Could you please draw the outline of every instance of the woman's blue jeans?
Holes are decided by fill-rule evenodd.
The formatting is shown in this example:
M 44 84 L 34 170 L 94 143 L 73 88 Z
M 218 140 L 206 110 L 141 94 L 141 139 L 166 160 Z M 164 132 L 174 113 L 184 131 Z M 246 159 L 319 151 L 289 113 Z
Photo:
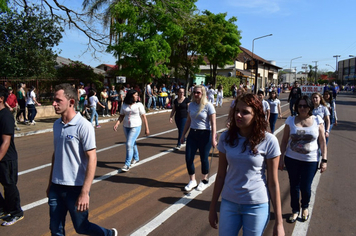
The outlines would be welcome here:
M 159 101 L 159 106 L 162 106 L 162 108 L 165 108 L 165 105 L 166 97 L 158 97 Z
M 221 201 L 220 213 L 219 228 L 219 235 L 224 236 L 237 236 L 241 228 L 243 228 L 243 235 L 250 236 L 254 235 L 261 236 L 263 232 L 266 227 L 269 220 L 269 203 L 255 204 L 239 204 L 229 201 L 223 198 Z
M 184 129 L 187 118 L 180 118 L 176 116 L 175 117 L 175 122 L 178 129 L 178 139 L 177 146 L 180 146 L 181 144 L 181 142 L 180 141 L 183 134 Z
M 75 204 L 81 192 L 82 186 L 71 186 L 57 185 L 52 183 L 50 189 L 48 198 L 48 202 L 50 210 L 50 229 L 52 235 L 61 236 L 65 236 L 65 225 L 66 215 L 68 211 L 71 217 L 74 228 L 78 234 L 92 235 L 99 236 L 111 236 L 112 234 L 111 230 L 104 228 L 92 223 L 88 219 L 88 211 L 81 212 L 77 211 Z
M 37 113 L 37 111 L 34 104 L 29 104 L 27 105 L 28 113 L 28 118 L 31 123 L 33 120 L 34 120 Z
M 278 113 L 270 113 L 269 121 L 270 125 L 271 133 L 273 134 L 275 129 L 275 125 L 278 118 Z
M 101 102 L 104 107 L 102 110 L 102 115 L 108 115 L 108 106 L 107 102 L 101 101 L 103 102 Z
M 139 127 L 130 127 L 132 128 L 127 127 L 123 127 L 124 133 L 127 141 L 126 142 L 126 156 L 125 165 L 129 167 L 131 164 L 132 158 L 134 158 L 134 160 L 139 161 L 139 154 L 137 146 L 136 141 L 141 131 L 141 126 L 137 126 Z
M 95 116 L 95 123 L 97 127 L 99 125 L 98 120 L 98 114 L 96 110 L 96 107 L 90 107 L 91 111 L 91 114 L 90 123 L 92 123 Z
M 333 123 L 330 124 L 329 132 L 329 136 L 330 136 L 330 133 L 332 129 L 333 125 Z M 326 144 L 328 144 L 329 138 L 329 137 L 326 137 Z
M 208 161 L 210 150 L 212 146 L 211 141 L 211 131 L 209 130 L 204 130 L 190 129 L 189 136 L 188 134 L 186 145 L 186 164 L 189 176 L 195 174 L 194 158 L 196 154 L 197 150 L 199 150 L 201 163 L 201 170 L 203 175 L 208 174 L 209 172 L 209 161 Z
M 290 187 L 291 206 L 293 214 L 300 211 L 300 207 L 303 209 L 308 208 L 311 196 L 311 186 L 316 172 L 318 168 L 318 162 L 309 162 L 301 161 L 285 156 L 285 165 L 287 169 L 289 177 Z M 299 201 L 300 195 L 301 193 L 301 207 Z

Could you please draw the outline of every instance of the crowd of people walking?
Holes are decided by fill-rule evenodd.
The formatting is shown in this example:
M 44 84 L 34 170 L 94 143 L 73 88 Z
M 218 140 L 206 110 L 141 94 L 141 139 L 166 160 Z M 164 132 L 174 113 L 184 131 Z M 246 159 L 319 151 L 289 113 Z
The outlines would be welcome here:
M 179 150 L 186 143 L 185 156 L 186 168 L 190 180 L 183 190 L 189 192 L 196 188 L 199 192 L 205 190 L 209 182 L 209 154 L 212 148 L 217 148 L 219 152 L 219 164 L 209 212 L 209 222 L 212 228 L 219 228 L 219 235 L 237 235 L 242 228 L 247 235 L 262 235 L 269 220 L 269 205 L 271 201 L 274 208 L 275 218 L 274 235 L 284 235 L 280 193 L 278 177 L 278 170 L 287 170 L 289 179 L 291 215 L 286 221 L 293 224 L 300 215 L 303 222 L 309 219 L 309 206 L 311 195 L 311 184 L 319 167 L 322 174 L 327 168 L 327 144 L 332 127 L 337 124 L 337 116 L 335 98 L 332 91 L 324 90 L 323 95 L 314 92 L 310 97 L 302 94 L 297 82 L 292 86 L 288 99 L 291 115 L 286 118 L 281 145 L 274 135 L 277 118 L 282 118 L 281 103 L 275 90 L 270 91 L 268 99 L 264 99 L 265 91 L 258 91 L 256 95 L 248 92 L 242 87 L 233 86 L 233 101 L 229 107 L 227 130 L 223 132 L 218 141 L 216 127 L 216 108 L 222 107 L 224 95 L 222 84 L 215 89 L 211 86 L 195 85 L 190 89 L 190 99 L 183 86 L 174 84 L 168 86 L 150 82 L 145 87 L 145 95 L 142 99 L 139 87 L 121 86 L 117 92 L 115 85 L 103 87 L 98 99 L 96 89 L 80 83 L 77 90 L 73 85 L 62 84 L 55 87 L 53 106 L 57 114 L 62 116 L 53 125 L 55 148 L 52 161 L 52 168 L 47 191 L 50 210 L 50 229 L 53 234 L 64 235 L 64 216 L 69 210 L 76 232 L 84 234 L 95 232 L 99 235 L 117 235 L 116 229 L 106 229 L 88 221 L 88 196 L 96 165 L 95 137 L 92 123 L 95 119 L 95 127 L 100 128 L 97 106 L 102 106 L 102 117 L 119 116 L 113 128 L 116 132 L 121 122 L 126 140 L 126 157 L 121 172 L 126 172 L 140 161 L 139 153 L 136 141 L 144 124 L 146 136 L 150 134 L 146 111 L 171 108 L 169 122 L 173 124 L 173 118 L 178 129 L 178 136 L 175 150 Z M 15 96 L 12 88 L 0 86 L 0 133 L 13 142 L 14 130 L 19 130 L 17 123 L 20 117 L 32 125 L 36 124 L 36 105 L 41 107 L 36 98 L 36 88 L 32 85 L 26 92 L 26 84 L 20 84 Z M 0 217 L 9 217 L 4 224 L 12 225 L 23 218 L 16 181 L 14 181 L 3 197 L 0 193 Z M 2 150 L 3 139 L 1 139 L 0 169 L 7 170 L 4 161 L 11 160 L 15 165 L 17 161 L 15 146 L 11 144 L 6 150 Z M 66 132 L 68 124 L 72 130 L 82 128 L 83 132 L 76 142 L 83 148 L 69 147 L 62 137 L 74 138 L 70 135 L 64 136 L 60 132 Z M 199 184 L 197 180 L 194 159 L 199 149 L 201 166 L 201 176 Z M 8 180 L 16 178 L 0 171 L 0 182 L 6 189 Z M 60 199 L 61 194 L 73 194 L 73 199 Z M 220 220 L 218 220 L 217 206 L 221 195 Z M 89 123 L 81 117 L 86 112 L 90 113 Z M 146 98 L 147 108 L 140 100 Z M 72 205 L 76 205 L 79 210 L 73 211 Z M 11 120 L 10 115 L 15 121 L 8 127 Z M 6 194 L 10 191 L 14 193 L 10 196 Z M 71 189 L 67 186 L 78 186 Z M 27 120 L 25 106 L 28 111 Z M 85 189 L 85 197 L 81 190 Z

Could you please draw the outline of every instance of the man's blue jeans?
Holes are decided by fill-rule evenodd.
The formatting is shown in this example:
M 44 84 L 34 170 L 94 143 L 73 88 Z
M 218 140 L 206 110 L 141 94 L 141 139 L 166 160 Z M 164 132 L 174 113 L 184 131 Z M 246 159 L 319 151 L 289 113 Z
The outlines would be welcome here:
M 92 123 L 94 118 L 95 115 L 95 123 L 97 127 L 99 125 L 98 120 L 98 114 L 96 110 L 96 107 L 92 107 L 90 108 L 91 110 L 91 116 L 90 123 Z
M 201 164 L 201 170 L 203 175 L 208 174 L 209 172 L 209 160 L 208 160 L 211 147 L 212 147 L 211 138 L 211 131 L 209 130 L 202 130 L 190 129 L 186 144 L 186 167 L 187 165 L 188 174 L 191 175 L 195 174 L 194 158 L 198 149 L 199 149 Z
M 50 209 L 50 229 L 52 235 L 61 236 L 65 236 L 65 221 L 68 210 L 73 223 L 74 228 L 78 234 L 81 234 L 97 236 L 111 236 L 112 234 L 111 230 L 104 228 L 92 223 L 88 219 L 88 211 L 78 212 L 75 205 L 82 188 L 82 186 L 67 186 L 54 184 L 52 183 L 49 194 L 48 198 L 48 202 Z
M 180 146 L 181 145 L 180 141 L 183 134 L 184 129 L 187 118 L 180 118 L 176 116 L 175 117 L 175 122 L 178 129 L 178 141 L 177 146 Z
M 285 156 L 285 164 L 289 176 L 290 188 L 291 203 L 292 213 L 296 213 L 300 211 L 300 203 L 299 205 L 300 193 L 301 195 L 301 205 L 302 209 L 308 208 L 311 196 L 311 186 L 316 172 L 318 168 L 318 162 L 309 162 L 301 161 Z
M 132 158 L 137 161 L 139 160 L 139 155 L 137 146 L 136 141 L 141 131 L 141 126 L 137 126 L 139 127 L 133 127 L 131 128 L 127 127 L 123 127 L 124 133 L 127 141 L 126 142 L 126 156 L 125 165 L 129 167 L 131 164 Z
M 148 102 L 147 107 L 149 110 L 150 108 L 153 100 L 153 109 L 156 109 L 156 101 L 155 97 L 152 96 L 148 98 Z
M 219 228 L 219 235 L 228 236 L 237 236 L 241 228 L 243 228 L 243 235 L 262 235 L 264 230 L 266 227 L 269 220 L 269 203 L 255 204 L 239 204 L 229 201 L 223 198 L 221 201 L 220 213 Z
M 295 99 L 291 99 L 289 105 L 290 110 L 291 114 L 291 116 L 296 116 L 296 111 L 294 109 L 294 104 L 295 104 L 297 100 Z

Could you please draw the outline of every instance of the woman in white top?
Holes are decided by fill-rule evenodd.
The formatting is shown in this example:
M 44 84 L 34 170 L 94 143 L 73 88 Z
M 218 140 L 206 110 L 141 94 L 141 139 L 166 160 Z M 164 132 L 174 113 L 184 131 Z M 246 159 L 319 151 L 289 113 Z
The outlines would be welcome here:
M 36 97 L 35 90 L 37 89 L 33 86 L 31 86 L 31 87 L 27 93 L 26 98 L 26 104 L 28 111 L 28 115 L 29 123 L 27 124 L 31 125 L 35 125 L 36 123 L 34 120 L 37 113 L 37 111 L 35 105 L 41 106 L 41 104 L 37 102 Z
M 330 113 L 322 96 L 320 93 L 313 93 L 311 97 L 314 105 L 314 109 L 312 111 L 313 115 L 317 115 L 321 117 L 324 120 L 325 136 L 327 138 L 329 137 L 330 123 L 330 117 L 329 119 Z
M 271 200 L 274 210 L 275 222 L 273 235 L 284 235 L 280 194 L 278 176 L 278 167 L 280 155 L 280 150 L 277 138 L 273 135 L 267 132 L 267 124 L 261 103 L 256 95 L 250 94 L 246 94 L 238 98 L 236 103 L 229 113 L 230 127 L 220 137 L 218 146 L 219 152 L 219 164 L 209 214 L 209 224 L 216 229 L 219 221 L 219 236 L 237 236 L 242 227 L 243 235 L 262 235 L 269 219 L 269 200 Z M 217 203 L 221 193 L 220 219 L 218 222 L 217 211 Z
M 278 118 L 282 118 L 282 114 L 281 110 L 280 101 L 277 97 L 277 93 L 274 89 L 270 94 L 269 99 L 266 101 L 269 103 L 270 109 L 269 123 L 272 135 L 274 133 L 275 127 L 276 122 Z
M 120 115 L 116 123 L 113 128 L 116 132 L 120 123 L 123 122 L 123 128 L 126 139 L 126 156 L 125 165 L 120 169 L 125 172 L 129 170 L 130 166 L 135 165 L 139 160 L 139 154 L 136 142 L 141 130 L 142 120 L 145 126 L 145 134 L 149 136 L 149 129 L 144 107 L 142 103 L 138 102 L 139 96 L 136 90 L 127 90 L 126 98 L 125 96 L 120 112 Z
M 215 138 L 216 134 L 216 113 L 214 107 L 214 105 L 208 102 L 206 96 L 206 91 L 205 87 L 201 85 L 194 86 L 192 101 L 189 105 L 188 110 L 188 116 L 181 139 L 181 143 L 185 143 L 185 136 L 189 129 L 190 129 L 187 139 L 185 159 L 186 157 L 186 165 L 190 179 L 189 183 L 185 187 L 185 191 L 190 191 L 197 186 L 195 174 L 194 158 L 198 149 L 200 154 L 201 163 L 202 179 L 197 188 L 197 190 L 202 191 L 207 187 L 208 183 L 209 163 L 208 159 L 210 150 L 212 146 L 215 148 L 217 143 Z
M 327 152 L 325 138 L 324 121 L 320 116 L 316 116 L 312 113 L 314 105 L 308 96 L 304 96 L 296 101 L 294 109 L 298 116 L 289 116 L 286 121 L 281 146 L 281 159 L 279 169 L 282 170 L 286 166 L 288 172 L 290 187 L 290 193 L 292 213 L 287 222 L 293 223 L 297 220 L 301 207 L 302 209 L 301 221 L 307 221 L 309 217 L 309 213 L 308 208 L 311 195 L 311 186 L 316 172 L 318 168 L 319 162 L 318 143 L 322 152 L 322 157 L 320 165 L 321 173 L 325 171 L 327 167 Z M 299 200 L 301 194 L 301 201 Z
M 81 82 L 80 82 L 78 90 L 78 107 L 81 114 L 82 114 L 85 108 L 84 103 L 86 95 L 86 90 L 84 88 L 84 84 Z
M 216 91 L 217 95 L 216 102 L 216 107 L 219 107 L 217 106 L 221 107 L 223 102 L 223 89 L 222 85 L 219 85 L 217 89 L 217 93 Z

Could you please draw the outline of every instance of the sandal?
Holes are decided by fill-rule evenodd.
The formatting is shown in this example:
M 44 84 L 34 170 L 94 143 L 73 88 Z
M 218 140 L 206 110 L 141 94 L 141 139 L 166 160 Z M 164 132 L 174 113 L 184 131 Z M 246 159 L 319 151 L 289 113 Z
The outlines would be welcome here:
M 309 213 L 308 208 L 304 208 L 306 209 L 303 209 L 302 214 L 302 221 L 304 222 L 308 220 L 309 218 Z
M 289 220 L 288 218 L 287 221 L 288 223 L 292 223 L 296 222 L 297 218 L 298 218 L 299 212 L 295 212 L 297 213 L 292 213 L 290 217 L 289 216 Z

